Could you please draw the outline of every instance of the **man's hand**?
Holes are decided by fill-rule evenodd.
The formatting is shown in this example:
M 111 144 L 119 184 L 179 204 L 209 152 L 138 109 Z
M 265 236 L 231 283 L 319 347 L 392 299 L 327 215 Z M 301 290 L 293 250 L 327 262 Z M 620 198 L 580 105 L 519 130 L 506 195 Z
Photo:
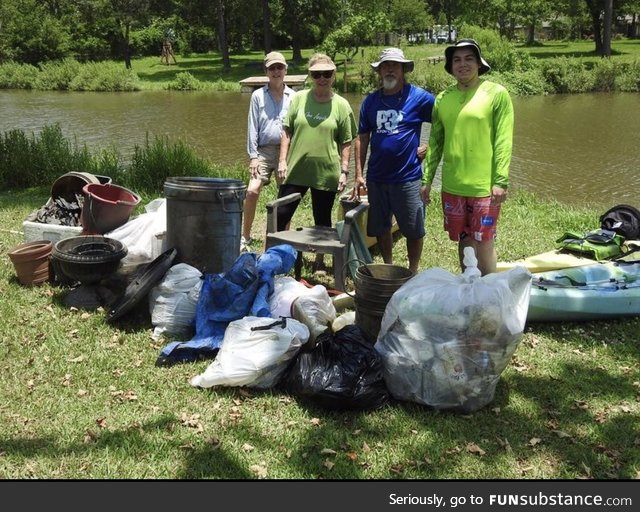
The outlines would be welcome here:
M 507 198 L 507 189 L 501 187 L 496 185 L 492 186 L 491 202 L 494 204 L 502 204 Z
M 366 190 L 366 187 L 364 178 L 360 175 L 361 176 L 356 176 L 354 180 L 354 187 L 351 194 L 349 199 L 352 200 L 359 200 L 360 198 L 360 191 L 361 189 Z
M 425 205 L 429 205 L 431 201 L 430 197 L 430 193 L 431 187 L 429 186 L 422 186 L 420 190 L 421 198 L 423 202 Z
M 427 151 L 428 147 L 427 144 L 421 144 L 417 149 L 417 156 L 419 160 L 420 161 L 421 161 L 425 158 Z

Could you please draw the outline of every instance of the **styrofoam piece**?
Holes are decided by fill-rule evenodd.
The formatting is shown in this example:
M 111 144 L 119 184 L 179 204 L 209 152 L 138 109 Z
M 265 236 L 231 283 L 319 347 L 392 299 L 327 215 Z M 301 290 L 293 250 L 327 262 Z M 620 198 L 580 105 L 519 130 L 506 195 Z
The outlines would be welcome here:
M 24 221 L 23 225 L 24 241 L 27 242 L 39 240 L 48 240 L 54 242 L 64 239 L 76 236 L 80 236 L 82 232 L 82 226 L 68 226 L 35 222 L 29 221 Z

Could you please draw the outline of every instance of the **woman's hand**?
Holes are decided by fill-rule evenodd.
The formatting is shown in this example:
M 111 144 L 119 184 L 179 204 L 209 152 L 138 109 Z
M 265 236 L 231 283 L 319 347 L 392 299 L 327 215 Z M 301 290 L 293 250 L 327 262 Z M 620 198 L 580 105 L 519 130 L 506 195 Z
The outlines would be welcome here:
M 338 184 L 338 192 L 342 192 L 345 189 L 348 177 L 348 175 L 341 171 Z
M 285 179 L 287 174 L 287 169 L 288 171 L 286 160 L 280 160 L 278 166 L 277 172 L 277 176 L 281 182 Z

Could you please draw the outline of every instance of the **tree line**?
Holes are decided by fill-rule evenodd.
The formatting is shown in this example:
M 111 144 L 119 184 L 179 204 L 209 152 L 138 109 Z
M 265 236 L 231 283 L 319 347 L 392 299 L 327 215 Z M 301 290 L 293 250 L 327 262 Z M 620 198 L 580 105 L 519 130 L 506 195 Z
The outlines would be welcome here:
M 506 39 L 513 42 L 524 29 L 524 42 L 534 45 L 536 32 L 545 21 L 556 39 L 593 38 L 595 51 L 603 56 L 610 55 L 610 40 L 617 32 L 626 37 L 638 37 L 640 0 L 156 0 L 1 0 L 0 5 L 0 63 L 10 61 L 33 64 L 69 58 L 81 61 L 123 60 L 127 68 L 131 68 L 131 59 L 138 56 L 159 55 L 167 32 L 172 31 L 174 50 L 182 54 L 221 52 L 224 67 L 231 67 L 231 54 L 260 49 L 266 51 L 291 47 L 294 61 L 302 61 L 302 48 L 322 48 L 335 56 L 338 52 L 348 58 L 361 46 L 386 42 L 385 38 L 390 32 L 407 37 L 411 34 L 424 33 L 435 25 L 454 26 L 468 24 L 495 29 Z

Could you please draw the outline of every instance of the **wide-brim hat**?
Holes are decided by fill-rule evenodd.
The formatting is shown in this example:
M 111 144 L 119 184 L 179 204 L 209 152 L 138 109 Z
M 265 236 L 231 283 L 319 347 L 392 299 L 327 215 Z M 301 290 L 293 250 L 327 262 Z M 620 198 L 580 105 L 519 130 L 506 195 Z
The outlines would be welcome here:
M 267 54 L 264 58 L 264 64 L 265 68 L 269 68 L 272 64 L 281 64 L 287 67 L 287 63 L 283 55 L 279 52 L 274 51 Z
M 480 64 L 478 75 L 481 75 L 491 70 L 490 65 L 482 58 L 481 51 L 479 44 L 473 39 L 461 39 L 453 45 L 446 48 L 445 51 L 445 70 L 450 74 L 452 74 L 452 63 L 453 55 L 456 49 L 466 47 L 470 47 L 474 52 Z
M 386 61 L 398 62 L 403 64 L 403 67 L 406 72 L 411 72 L 414 68 L 414 61 L 409 59 L 405 58 L 404 54 L 402 50 L 398 48 L 385 48 L 381 53 L 378 61 L 370 64 L 374 70 L 378 70 L 380 64 Z
M 333 71 L 337 69 L 335 64 L 332 59 L 328 56 L 324 54 L 314 54 L 310 59 L 309 64 L 308 71 Z

